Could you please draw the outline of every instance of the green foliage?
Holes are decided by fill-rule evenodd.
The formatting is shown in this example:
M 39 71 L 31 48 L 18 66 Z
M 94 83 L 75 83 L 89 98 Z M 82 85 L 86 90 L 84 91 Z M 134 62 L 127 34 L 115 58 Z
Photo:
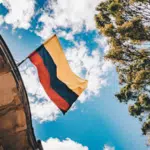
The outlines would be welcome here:
M 143 123 L 142 130 L 144 135 L 146 135 L 148 130 L 150 129 L 150 121 L 147 121 Z
M 134 105 L 130 106 L 129 107 L 129 111 L 131 115 L 136 117 L 140 115 L 141 115 L 142 111 L 143 113 L 143 109 L 140 104 L 141 103 L 136 102 Z
M 101 30 L 102 33 L 107 36 L 111 36 L 114 37 L 116 32 L 115 32 L 114 28 L 115 29 L 113 25 L 114 24 L 105 24 L 105 25 Z
M 127 21 L 123 24 L 120 26 L 119 25 L 117 29 L 118 31 L 119 34 L 120 32 L 121 38 L 125 38 L 127 40 L 132 39 L 133 41 L 144 40 L 150 39 L 149 38 L 146 31 L 145 30 L 144 26 L 143 26 L 141 18 L 133 18 L 132 20 L 128 21 Z
M 98 12 L 95 16 L 95 20 L 97 25 L 97 29 L 98 29 L 100 33 L 107 37 L 110 48 L 108 52 L 105 56 L 105 59 L 111 60 L 116 66 L 116 70 L 118 74 L 119 79 L 119 83 L 121 86 L 120 92 L 116 94 L 116 96 L 120 102 L 127 103 L 127 104 L 132 101 L 132 105 L 129 106 L 129 112 L 132 116 L 137 117 L 141 122 L 143 119 L 143 114 L 145 119 L 144 120 L 142 130 L 144 135 L 150 128 L 150 48 L 144 45 L 145 42 L 150 42 L 150 26 L 149 28 L 150 20 L 150 9 L 149 11 L 146 9 L 149 4 L 149 0 L 107 0 L 107 1 L 99 4 L 96 9 Z M 140 13 L 141 9 L 144 13 Z
M 122 11 L 122 5 L 120 3 L 112 1 L 114 2 L 110 3 L 110 5 L 108 5 L 108 10 L 110 13 L 111 14 L 114 16 L 115 16 Z
M 150 110 L 150 97 L 146 94 L 141 94 L 138 98 L 139 104 L 140 102 L 141 107 L 143 107 L 143 110 L 148 111 Z M 150 115 L 149 117 L 147 117 L 149 120 Z
M 128 84 L 127 86 L 123 87 L 120 92 L 121 93 L 116 94 L 116 97 L 120 100 L 118 101 L 123 102 L 127 103 L 128 99 L 132 97 L 132 93 L 129 89 L 129 88 Z
M 130 0 L 130 3 L 139 2 L 145 3 L 150 1 L 147 0 Z
M 125 23 L 125 18 L 123 16 L 119 15 L 118 16 L 116 19 L 116 25 L 123 25 L 121 24 Z

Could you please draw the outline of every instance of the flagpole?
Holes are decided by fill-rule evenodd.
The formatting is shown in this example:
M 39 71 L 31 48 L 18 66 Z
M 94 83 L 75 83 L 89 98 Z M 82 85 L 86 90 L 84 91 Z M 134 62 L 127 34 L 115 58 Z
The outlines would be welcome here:
M 18 67 L 28 59 L 28 57 L 27 57 L 19 63 L 17 64 L 17 68 Z
M 27 57 L 19 63 L 17 64 L 17 68 L 18 67 L 28 59 L 36 50 L 34 51 Z M 49 40 L 56 36 L 56 34 L 54 34 L 48 38 L 43 44 L 47 43 Z
M 32 55 L 37 51 L 35 49 L 34 51 L 27 56 L 27 57 L 17 64 L 17 68 L 18 67 L 23 63 Z

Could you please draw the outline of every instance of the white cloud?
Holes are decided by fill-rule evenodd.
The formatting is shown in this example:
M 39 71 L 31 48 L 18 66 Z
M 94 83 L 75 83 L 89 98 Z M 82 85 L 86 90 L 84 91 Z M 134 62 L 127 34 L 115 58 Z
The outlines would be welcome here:
M 41 123 L 45 121 L 52 121 L 56 120 L 60 113 L 60 111 L 59 110 L 51 100 L 49 100 L 49 98 L 45 92 L 42 86 L 39 81 L 38 74 L 36 68 L 29 62 L 31 61 L 26 61 L 26 63 L 20 67 L 20 71 L 23 78 L 24 82 L 28 95 L 31 109 L 32 117 L 33 119 L 37 120 Z
M 17 37 L 20 39 L 22 39 L 22 36 L 20 35 Z
M 48 38 L 52 33 L 53 35 L 53 30 L 56 30 L 61 27 L 62 28 L 71 28 L 71 30 L 69 33 L 67 32 L 64 34 L 65 31 L 63 30 L 59 30 L 59 32 L 64 32 L 59 35 L 65 35 L 65 38 L 68 38 L 77 33 L 81 32 L 84 26 L 86 29 L 87 30 L 93 30 L 95 29 L 95 25 L 94 16 L 96 13 L 95 9 L 98 4 L 102 1 L 106 1 L 104 0 L 60 0 L 54 1 L 56 0 L 50 0 L 47 6 L 47 7 L 42 13 L 41 17 L 39 18 L 39 22 L 41 22 L 44 24 L 43 27 L 36 31 L 36 34 L 40 36 L 44 39 Z M 50 13 L 46 10 L 53 10 L 53 13 Z M 68 34 L 72 34 L 68 36 Z
M 35 33 L 44 39 L 48 38 L 48 37 L 53 35 L 53 33 L 52 29 L 56 27 L 54 23 L 54 20 L 50 17 L 49 16 L 47 13 L 43 13 L 41 17 L 39 18 L 39 22 L 43 22 L 44 23 L 44 27 L 39 31 L 35 31 Z
M 1 26 L 4 22 L 4 19 L 2 15 L 0 15 L 0 24 Z
M 55 138 L 51 138 L 49 139 L 45 142 L 43 141 L 42 143 L 44 150 L 51 150 L 49 149 L 56 150 L 88 150 L 88 147 L 86 146 L 84 146 L 76 142 L 71 140 L 72 139 L 67 138 L 66 140 L 60 141 L 59 139 Z
M 74 36 L 73 36 L 72 32 L 68 32 L 68 33 L 64 31 L 58 30 L 60 31 L 56 34 L 60 37 L 65 37 L 66 41 L 67 40 L 73 41 L 74 40 Z
M 95 42 L 97 42 L 102 49 L 103 47 L 104 54 L 108 54 L 107 53 L 109 50 L 110 49 L 110 45 L 108 43 L 108 38 L 103 36 L 100 37 L 102 38 L 95 38 Z
M 30 104 L 31 111 L 32 115 L 32 118 L 40 122 L 41 123 L 47 121 L 55 121 L 61 113 L 59 109 L 57 107 L 49 98 L 45 92 L 42 86 L 39 81 L 38 74 L 36 69 L 31 63 L 28 59 L 20 68 L 20 71 L 27 91 Z M 73 111 L 77 109 L 76 105 L 75 104 L 71 107 L 70 111 Z
M 0 3 L 2 3 L 8 10 L 8 12 L 5 17 L 4 15 L 4 20 L 7 24 L 11 24 L 15 30 L 16 27 L 17 28 L 21 28 L 28 29 L 30 27 L 30 23 L 31 19 L 32 18 L 34 14 L 35 4 L 35 0 L 1 0 Z
M 104 146 L 103 150 L 115 150 L 115 148 L 107 145 L 104 145 Z
M 100 89 L 105 86 L 107 85 L 107 74 L 112 68 L 112 63 L 111 63 L 107 61 L 103 60 L 103 56 L 100 53 L 98 49 L 92 51 L 90 55 L 89 52 L 89 51 L 85 45 L 85 43 L 81 42 L 83 43 L 75 44 L 77 45 L 73 48 L 70 48 L 66 50 L 66 56 L 72 69 L 76 74 L 85 78 L 88 80 L 88 86 L 86 90 L 79 98 L 80 102 L 84 102 L 91 97 L 95 95 L 96 96 L 98 96 L 100 93 Z
M 60 112 L 53 102 L 49 101 L 51 100 L 45 100 L 47 101 L 40 102 L 36 101 L 38 102 L 33 101 L 35 102 L 30 102 L 31 111 L 32 113 L 32 117 L 37 120 L 39 120 L 40 124 L 41 123 L 45 121 L 52 121 L 56 120 L 60 113 Z
M 10 29 L 9 28 L 6 24 L 3 28 L 6 30 Z

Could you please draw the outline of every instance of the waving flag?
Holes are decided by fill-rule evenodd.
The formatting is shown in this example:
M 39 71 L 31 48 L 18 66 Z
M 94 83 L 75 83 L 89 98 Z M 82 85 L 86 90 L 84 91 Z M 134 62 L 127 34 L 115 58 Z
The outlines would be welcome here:
M 56 35 L 52 37 L 43 44 L 28 57 L 31 61 L 36 67 L 38 72 L 39 78 L 40 81 L 42 85 L 50 99 L 54 102 L 63 113 L 66 113 L 68 110 L 87 86 L 87 80 L 84 80 L 77 76 L 72 72 L 66 59 L 58 39 Z

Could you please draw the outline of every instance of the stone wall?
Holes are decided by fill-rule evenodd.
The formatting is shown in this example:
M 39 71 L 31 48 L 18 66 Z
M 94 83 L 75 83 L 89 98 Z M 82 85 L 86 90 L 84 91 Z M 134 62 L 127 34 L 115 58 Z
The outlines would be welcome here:
M 39 141 L 37 142 L 34 134 L 32 125 L 30 109 L 27 94 L 20 75 L 19 71 L 9 50 L 2 38 L 1 36 L 0 39 L 0 150 L 42 150 L 42 147 Z

